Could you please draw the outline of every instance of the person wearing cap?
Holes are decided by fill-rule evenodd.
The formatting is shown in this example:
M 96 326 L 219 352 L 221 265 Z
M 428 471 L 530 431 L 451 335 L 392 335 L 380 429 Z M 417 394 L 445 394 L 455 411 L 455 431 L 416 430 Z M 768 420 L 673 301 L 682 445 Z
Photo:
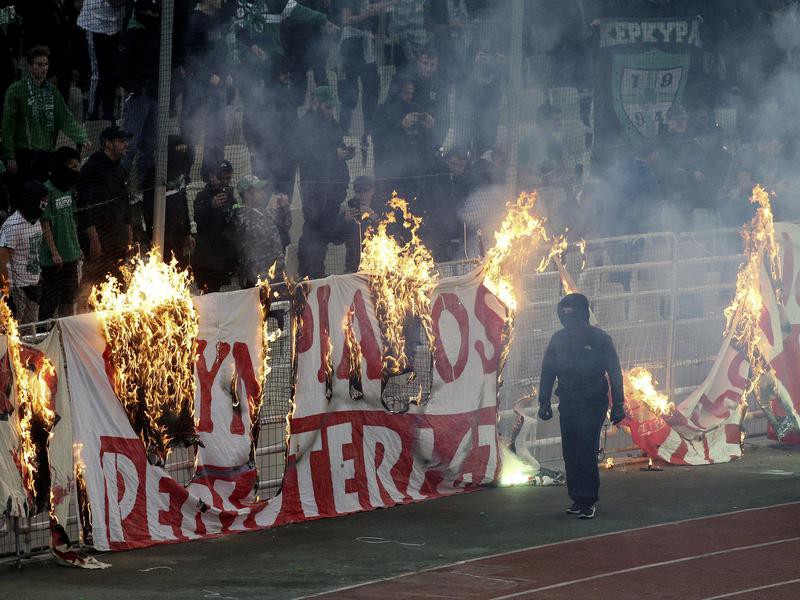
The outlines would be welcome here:
M 39 221 L 48 203 L 48 189 L 40 182 L 32 180 L 23 184 L 18 209 L 0 226 L 0 287 L 9 292 L 10 304 L 14 315 L 19 323 L 35 322 L 38 318 L 38 306 L 41 298 L 39 254 L 42 242 L 42 229 Z
M 80 170 L 77 185 L 77 211 L 79 239 L 84 255 L 84 263 L 82 269 L 82 296 L 94 285 L 104 281 L 106 274 L 120 275 L 118 267 L 128 253 L 128 248 L 133 240 L 132 215 L 129 201 L 128 174 L 121 162 L 127 151 L 130 135 L 117 126 L 110 126 L 102 131 L 100 137 L 100 149 L 92 154 Z
M 348 226 L 340 214 L 340 206 L 345 199 L 349 180 L 349 173 L 346 161 L 354 157 L 354 148 L 345 144 L 341 127 L 334 117 L 334 110 L 339 104 L 331 87 L 320 86 L 315 89 L 310 110 L 300 120 L 297 135 L 300 181 L 304 222 L 298 249 L 299 275 L 314 278 L 324 277 L 324 264 L 328 243 L 342 243 L 343 233 Z
M 79 281 L 78 262 L 81 256 L 75 217 L 75 191 L 80 171 L 78 151 L 69 147 L 61 147 L 55 152 L 49 180 L 45 184 L 49 194 L 48 205 L 41 218 L 41 223 L 44 240 L 41 248 L 40 259 L 42 271 L 42 300 L 39 307 L 39 320 L 45 320 L 52 318 L 57 308 L 59 317 L 74 315 L 74 306 L 78 291 Z
M 546 349 L 541 369 L 538 418 L 546 422 L 553 417 L 551 400 L 554 384 L 558 381 L 558 389 L 561 441 L 569 495 L 573 502 L 566 512 L 584 519 L 594 519 L 599 493 L 599 475 L 597 456 L 600 432 L 608 410 L 608 394 L 610 385 L 612 406 L 610 416 L 612 423 L 616 425 L 625 418 L 623 380 L 619 359 L 611 337 L 601 329 L 591 325 L 588 299 L 583 294 L 573 293 L 563 297 L 557 307 L 558 316 L 564 328 L 553 335 Z
M 10 86 L 5 95 L 2 125 L 2 143 L 3 155 L 9 172 L 16 174 L 19 183 L 14 186 L 17 191 L 21 183 L 30 176 L 44 181 L 47 177 L 46 171 L 49 164 L 49 155 L 54 151 L 58 135 L 61 131 L 79 147 L 87 144 L 87 133 L 71 113 L 62 96 L 54 85 L 47 80 L 50 52 L 46 46 L 35 46 L 27 52 L 28 71 L 21 79 Z M 42 169 L 36 169 L 37 164 Z
M 239 265 L 239 272 L 245 287 L 253 287 L 258 280 L 268 281 L 271 265 L 276 264 L 276 279 L 282 279 L 284 264 L 284 248 L 280 229 L 288 224 L 279 217 L 279 210 L 288 213 L 288 196 L 279 192 L 270 195 L 271 185 L 255 176 L 245 176 L 239 179 L 237 187 L 243 207 L 236 212 L 236 227 L 240 258 Z
M 191 262 L 195 279 L 200 289 L 206 292 L 218 292 L 223 285 L 229 285 L 238 265 L 238 251 L 236 239 L 236 218 L 237 206 L 232 185 L 234 171 L 230 162 L 224 159 L 213 170 L 205 187 L 197 194 L 194 204 L 194 216 L 197 227 L 196 242 L 196 250 Z

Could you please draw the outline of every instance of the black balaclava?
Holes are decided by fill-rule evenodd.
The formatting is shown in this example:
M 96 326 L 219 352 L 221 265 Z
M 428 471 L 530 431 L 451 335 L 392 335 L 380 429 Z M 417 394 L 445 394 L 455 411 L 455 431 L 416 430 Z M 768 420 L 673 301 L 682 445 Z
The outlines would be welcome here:
M 564 327 L 568 329 L 572 329 L 589 326 L 590 316 L 588 299 L 582 294 L 576 293 L 565 295 L 558 304 L 557 310 L 559 318 Z
M 19 211 L 26 220 L 31 223 L 35 223 L 42 216 L 44 208 L 43 203 L 48 198 L 48 190 L 41 182 L 34 180 L 30 180 L 24 184 L 21 193 L 21 200 L 19 204 Z

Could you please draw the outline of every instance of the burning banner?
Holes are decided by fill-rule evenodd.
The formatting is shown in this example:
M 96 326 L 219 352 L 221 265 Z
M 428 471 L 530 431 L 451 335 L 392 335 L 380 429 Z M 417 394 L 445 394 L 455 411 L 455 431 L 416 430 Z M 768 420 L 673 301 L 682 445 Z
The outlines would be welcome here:
M 674 464 L 704 464 L 727 461 L 741 457 L 742 426 L 747 408 L 747 400 L 750 396 L 759 404 L 768 420 L 772 434 L 785 442 L 800 441 L 800 342 L 800 296 L 797 291 L 800 280 L 800 266 L 795 258 L 800 247 L 800 227 L 784 223 L 773 224 L 769 196 L 761 187 L 755 187 L 752 201 L 757 207 L 753 221 L 743 229 L 746 261 L 739 269 L 735 296 L 725 315 L 728 319 L 725 338 L 712 369 L 704 382 L 672 411 L 663 411 L 665 398 L 658 399 L 661 405 L 653 405 L 654 394 L 625 395 L 630 417 L 627 421 L 634 441 L 653 458 L 657 457 Z
M 194 382 L 193 368 L 198 330 L 197 317 L 189 290 L 190 278 L 188 272 L 178 271 L 175 259 L 167 265 L 157 253 L 151 253 L 146 260 L 136 259 L 131 267 L 123 267 L 123 282 L 110 278 L 92 291 L 89 304 L 97 312 L 107 344 L 104 354 L 107 370 L 115 391 L 127 414 L 134 429 L 146 444 L 149 460 L 163 465 L 171 447 L 179 445 L 188 446 L 197 442 L 193 412 Z
M 422 219 L 410 213 L 406 202 L 394 194 L 388 204 L 390 210 L 376 228 L 368 230 L 364 239 L 359 270 L 368 276 L 369 286 L 384 345 L 383 358 L 383 386 L 391 377 L 410 373 L 408 382 L 415 380 L 414 362 L 409 356 L 408 345 L 414 352 L 420 328 L 424 334 L 428 348 L 432 351 L 433 335 L 431 313 L 431 296 L 439 281 L 432 255 L 417 236 Z M 360 349 L 350 334 L 348 338 L 349 362 L 352 367 L 360 361 Z M 344 331 L 352 333 L 352 312 L 342 319 Z M 418 403 L 422 401 L 422 387 L 412 401 Z M 354 385 L 357 389 L 361 380 L 354 371 Z M 429 371 L 433 366 L 429 364 L 424 366 Z

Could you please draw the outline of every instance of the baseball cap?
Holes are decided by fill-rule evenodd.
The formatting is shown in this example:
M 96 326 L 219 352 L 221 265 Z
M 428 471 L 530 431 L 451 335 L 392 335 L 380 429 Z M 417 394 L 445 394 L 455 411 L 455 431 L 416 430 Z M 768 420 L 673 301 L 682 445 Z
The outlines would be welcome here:
M 252 174 L 251 176 L 243 176 L 238 180 L 237 188 L 239 193 L 243 194 L 251 189 L 255 189 L 259 190 L 265 188 L 269 185 L 267 181 L 260 179 Z
M 314 97 L 319 101 L 330 106 L 337 106 L 340 104 L 333 90 L 330 86 L 317 86 L 314 91 Z
M 227 160 L 222 160 L 218 165 L 216 171 L 218 173 L 233 173 L 233 167 L 231 163 Z
M 126 132 L 117 125 L 114 125 L 104 128 L 99 137 L 100 141 L 106 140 L 125 139 L 129 139 L 133 137 L 132 134 Z

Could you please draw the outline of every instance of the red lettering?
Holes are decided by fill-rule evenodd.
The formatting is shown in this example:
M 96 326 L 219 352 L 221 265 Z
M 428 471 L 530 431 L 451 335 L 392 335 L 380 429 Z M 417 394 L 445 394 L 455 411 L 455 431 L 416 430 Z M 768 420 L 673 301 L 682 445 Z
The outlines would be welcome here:
M 437 372 L 445 383 L 453 382 L 460 377 L 467 363 L 469 347 L 469 317 L 467 311 L 461 303 L 457 295 L 450 293 L 442 293 L 435 302 L 432 312 L 434 343 L 434 361 Z M 460 344 L 458 356 L 455 366 L 451 364 L 445 351 L 439 325 L 440 318 L 445 308 L 451 313 L 458 323 L 460 336 Z
M 169 498 L 169 505 L 167 509 L 158 511 L 158 519 L 160 524 L 170 526 L 174 535 L 177 540 L 183 540 L 187 539 L 183 533 L 181 528 L 183 516 L 182 513 L 182 507 L 184 503 L 188 498 L 189 494 L 188 490 L 170 477 L 162 477 L 159 481 L 159 492 L 168 494 Z
M 253 365 L 248 346 L 241 342 L 235 342 L 233 348 L 233 356 L 235 363 L 237 378 L 237 388 L 240 381 L 243 383 L 247 396 L 247 400 L 249 411 L 251 415 L 255 407 L 258 406 L 261 389 L 255 374 Z M 243 406 L 239 405 L 238 410 L 234 407 L 230 429 L 231 434 L 242 435 L 245 433 L 241 411 Z M 259 415 L 252 415 L 255 420 Z
M 314 338 L 314 324 L 313 313 L 310 306 L 306 303 L 300 320 L 300 325 L 298 333 L 298 338 L 296 341 L 298 354 L 301 354 L 309 350 L 312 346 Z
M 144 447 L 140 439 L 100 436 L 100 448 L 99 455 L 101 467 L 104 473 L 105 489 L 105 519 L 109 545 L 113 551 L 139 545 L 142 540 L 151 540 L 147 522 L 146 476 L 147 462 Z M 116 490 L 112 497 L 108 488 L 110 476 L 115 484 Z M 120 462 L 120 457 L 127 458 L 134 468 L 133 473 L 124 461 Z M 113 464 L 104 460 L 105 455 L 116 455 Z M 115 525 L 111 524 L 111 511 L 114 511 Z M 106 472 L 107 467 L 114 472 Z M 130 490 L 127 481 L 131 482 Z M 116 523 L 121 531 L 117 531 Z
M 214 429 L 214 425 L 211 414 L 212 394 L 212 387 L 222 363 L 230 351 L 230 344 L 221 341 L 217 345 L 217 350 L 214 362 L 210 370 L 207 368 L 204 353 L 207 346 L 207 340 L 198 340 L 197 350 L 196 371 L 200 386 L 200 417 L 198 425 L 198 432 L 211 433 Z
M 317 299 L 319 308 L 320 350 L 320 367 L 318 371 L 318 378 L 319 382 L 324 383 L 327 377 L 326 363 L 331 362 L 330 351 L 330 330 L 328 306 L 330 295 L 330 285 L 324 285 L 317 288 Z
M 354 313 L 358 325 L 360 336 L 359 344 L 362 356 L 367 361 L 367 378 L 371 380 L 379 380 L 382 375 L 382 359 L 381 350 L 373 329 L 361 290 L 357 290 L 350 308 Z M 335 373 L 339 379 L 348 379 L 350 372 L 350 353 L 343 349 L 341 360 Z
M 475 348 L 479 355 L 482 361 L 484 374 L 490 374 L 497 370 L 501 353 L 502 339 L 502 333 L 505 322 L 506 321 L 489 307 L 486 301 L 486 297 L 490 293 L 484 285 L 480 285 L 477 290 L 475 302 L 475 315 L 479 322 L 483 325 L 486 336 L 493 349 L 493 353 L 491 357 L 487 356 L 483 341 L 479 340 L 475 342 Z

